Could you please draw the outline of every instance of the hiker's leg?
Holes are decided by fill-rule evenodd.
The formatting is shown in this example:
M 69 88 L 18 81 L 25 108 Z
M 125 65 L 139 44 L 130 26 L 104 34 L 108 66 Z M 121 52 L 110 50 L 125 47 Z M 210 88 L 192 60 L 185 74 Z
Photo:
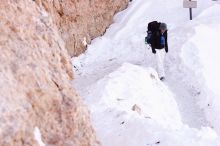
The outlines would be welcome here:
M 165 77 L 164 65 L 164 61 L 165 53 L 164 49 L 160 49 L 162 50 L 157 50 L 156 56 L 157 58 L 157 69 L 159 78 L 164 77 Z

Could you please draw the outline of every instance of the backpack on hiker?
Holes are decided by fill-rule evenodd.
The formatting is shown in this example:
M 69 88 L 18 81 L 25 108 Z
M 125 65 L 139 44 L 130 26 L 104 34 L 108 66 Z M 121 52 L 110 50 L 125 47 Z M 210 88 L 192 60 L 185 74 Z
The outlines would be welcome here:
M 145 38 L 145 43 L 151 45 L 152 43 L 152 37 L 153 33 L 156 33 L 154 32 L 159 31 L 160 23 L 156 21 L 151 21 L 153 22 L 149 22 L 148 25 L 147 36 Z

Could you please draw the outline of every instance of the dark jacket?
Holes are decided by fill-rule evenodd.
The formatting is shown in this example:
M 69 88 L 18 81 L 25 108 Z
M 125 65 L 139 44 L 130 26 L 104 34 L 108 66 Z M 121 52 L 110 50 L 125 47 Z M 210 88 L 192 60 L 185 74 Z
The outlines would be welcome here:
M 167 35 L 167 31 L 165 31 L 163 35 L 162 33 L 158 31 L 152 34 L 152 38 L 151 45 L 153 54 L 154 53 L 156 53 L 156 50 L 154 49 L 161 49 L 165 48 L 165 51 L 168 52 L 168 48 Z M 164 36 L 165 40 L 165 45 L 161 45 L 161 40 L 160 39 L 162 35 Z

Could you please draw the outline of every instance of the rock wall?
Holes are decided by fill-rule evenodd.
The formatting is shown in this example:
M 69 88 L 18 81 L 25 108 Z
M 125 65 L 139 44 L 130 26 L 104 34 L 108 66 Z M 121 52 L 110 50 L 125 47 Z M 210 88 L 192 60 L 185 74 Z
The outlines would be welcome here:
M 62 37 L 65 43 L 65 45 L 70 55 L 71 56 L 78 55 L 85 51 L 86 47 L 86 44 L 91 42 L 91 40 L 98 36 L 103 34 L 108 26 L 112 23 L 112 20 L 115 13 L 123 9 L 127 6 L 129 0 L 72 0 L 36 0 L 36 3 L 40 6 L 44 7 L 53 17 L 54 21 L 58 27 Z
M 0 146 L 37 146 L 45 144 L 47 146 L 99 146 L 99 142 L 97 142 L 95 134 L 90 124 L 89 115 L 80 98 L 72 88 L 70 82 L 73 78 L 73 75 L 70 62 L 70 58 L 65 48 L 65 44 L 62 39 L 56 25 L 54 23 L 54 18 L 50 17 L 43 7 L 39 7 L 34 0 L 1 0 L 0 5 Z M 70 22 L 62 22 L 70 27 Z M 64 32 L 68 30 L 61 27 Z M 67 0 L 65 0 L 65 5 L 68 5 Z M 57 23 L 61 25 L 61 20 Z M 63 21 L 68 18 L 62 18 Z M 39 129 L 38 133 L 35 129 Z M 71 4 L 73 1 L 69 0 Z M 72 11 L 69 15 L 73 14 Z

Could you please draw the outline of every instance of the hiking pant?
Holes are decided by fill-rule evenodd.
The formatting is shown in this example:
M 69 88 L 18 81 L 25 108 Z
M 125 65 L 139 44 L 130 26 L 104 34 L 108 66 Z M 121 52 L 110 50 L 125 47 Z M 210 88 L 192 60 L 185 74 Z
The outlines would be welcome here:
M 157 70 L 159 78 L 164 77 L 165 77 L 164 65 L 165 53 L 166 55 L 165 49 L 156 49 L 156 55 L 155 53 L 156 58 Z

